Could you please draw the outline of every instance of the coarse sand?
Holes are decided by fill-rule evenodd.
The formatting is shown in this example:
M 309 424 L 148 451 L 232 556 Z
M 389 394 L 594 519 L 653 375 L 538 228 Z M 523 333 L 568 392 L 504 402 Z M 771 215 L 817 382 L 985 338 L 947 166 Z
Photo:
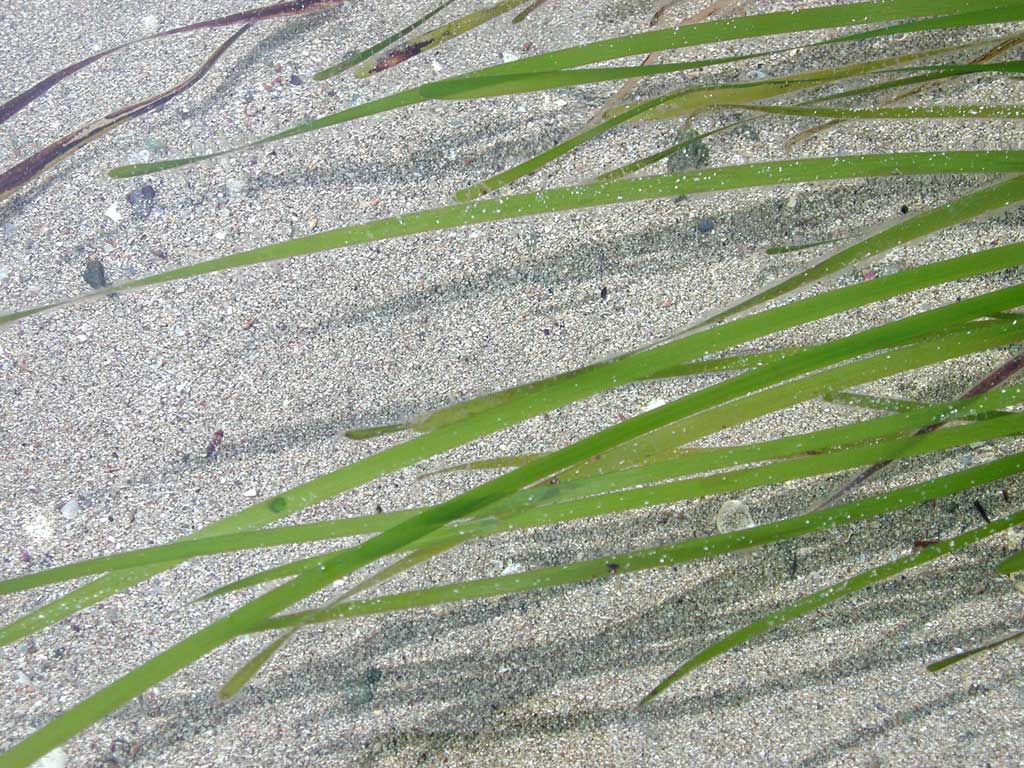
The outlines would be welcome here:
M 691 197 L 554 215 L 355 247 L 123 294 L 23 321 L 0 332 L 0 575 L 8 577 L 102 553 L 168 542 L 402 438 L 349 441 L 344 430 L 398 421 L 480 392 L 542 377 L 664 338 L 709 311 L 795 269 L 821 250 L 766 254 L 767 247 L 835 238 L 917 211 L 984 183 L 978 178 L 891 178 Z M 261 645 L 252 637 L 233 642 L 138 698 L 65 745 L 68 766 L 697 766 L 1014 766 L 1024 753 L 1024 650 L 1016 643 L 933 676 L 924 664 L 1020 627 L 1022 596 L 991 568 L 1013 543 L 1003 536 L 806 617 L 698 670 L 649 706 L 637 707 L 641 696 L 687 656 L 769 609 L 907 551 L 914 540 L 952 535 L 977 522 L 973 497 L 1001 515 L 1024 497 L 1016 482 L 961 497 L 753 553 L 572 587 L 356 620 L 303 631 L 235 701 L 220 704 L 215 689 Z M 424 104 L 154 177 L 114 181 L 105 172 L 114 165 L 224 147 L 430 79 L 644 28 L 653 4 L 645 0 L 551 0 L 520 25 L 497 21 L 379 76 L 313 82 L 311 74 L 424 14 L 437 0 L 350 2 L 315 16 L 267 22 L 248 31 L 204 80 L 170 104 L 105 136 L 0 205 L 0 309 L 8 311 L 84 292 L 87 266 L 115 282 L 337 226 L 445 204 L 456 190 L 550 146 L 599 106 L 615 84 L 479 101 Z M 199 560 L 160 575 L 0 651 L 0 749 L 9 747 L 68 707 L 242 602 L 239 596 L 192 603 L 225 580 L 321 549 L 304 545 Z M 247 1 L 9 0 L 0 6 L 0 99 L 6 100 L 43 76 L 96 51 L 159 29 L 246 9 Z M 446 499 L 481 476 L 420 474 L 460 460 L 551 448 L 715 379 L 703 377 L 632 386 L 529 422 L 298 513 L 291 523 L 401 509 Z M 93 118 L 168 87 L 194 68 L 231 32 L 221 28 L 130 48 L 69 79 L 0 128 L 0 169 Z M 609 519 L 567 524 L 465 545 L 399 580 L 403 586 L 421 586 L 612 553 L 712 532 L 721 497 Z M 1020 129 L 1009 122 L 847 124 L 814 137 L 793 153 L 1020 147 Z M 672 121 L 619 129 L 512 187 L 519 191 L 575 182 L 667 144 L 685 126 Z M 848 282 L 1019 238 L 1021 215 L 1010 211 L 890 252 L 841 278 Z M 825 338 L 995 286 L 998 276 L 918 294 L 792 333 L 788 342 Z M 783 141 L 807 121 L 775 117 L 708 141 L 711 165 L 787 156 Z M 887 383 L 901 397 L 951 398 L 1002 359 L 995 352 Z M 714 437 L 711 443 L 743 442 L 841 422 L 852 410 L 813 402 Z M 758 523 L 806 510 L 832 482 L 825 478 L 742 495 Z M 839 47 L 732 65 L 723 76 L 749 79 L 830 64 L 863 50 Z M 1020 80 L 981 75 L 918 98 L 1019 104 L 1024 93 Z M 906 463 L 899 478 L 923 478 L 976 460 L 965 450 Z M 0 599 L 0 622 L 8 622 L 66 591 L 59 586 Z M 809 6 L 796 0 L 750 0 L 748 13 Z M 711 69 L 663 79 L 713 82 Z M 485 3 L 451 5 L 438 21 Z M 748 50 L 740 41 L 704 53 Z M 698 130 L 722 117 L 697 117 Z

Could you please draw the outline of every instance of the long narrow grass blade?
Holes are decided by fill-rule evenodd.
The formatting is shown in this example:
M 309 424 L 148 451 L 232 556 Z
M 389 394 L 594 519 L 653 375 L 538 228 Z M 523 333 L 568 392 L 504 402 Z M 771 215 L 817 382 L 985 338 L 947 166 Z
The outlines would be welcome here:
M 832 508 L 753 527 L 737 532 L 690 539 L 669 545 L 620 553 L 570 564 L 545 567 L 515 574 L 443 585 L 334 606 L 328 611 L 314 609 L 275 617 L 254 627 L 253 632 L 277 630 L 295 626 L 502 595 L 573 584 L 600 578 L 620 577 L 630 573 L 705 559 L 873 519 L 900 509 L 984 485 L 1024 471 L 1024 454 L 1015 454 L 985 464 Z
M 688 115 L 718 107 L 732 107 L 818 87 L 825 83 L 864 75 L 871 72 L 957 49 L 947 47 L 800 73 L 753 83 L 695 87 L 647 99 L 579 132 L 549 149 L 513 167 L 457 192 L 454 199 L 461 201 L 472 200 L 501 188 L 518 179 L 533 173 L 587 141 L 646 113 L 659 113 L 660 118 Z M 519 81 L 500 78 L 466 79 L 438 85 L 438 98 L 458 98 L 467 95 L 496 95 L 500 92 L 516 92 L 529 87 L 526 77 Z M 559 85 L 571 85 L 618 72 L 638 72 L 645 74 L 676 71 L 690 65 L 685 62 L 680 64 L 646 65 L 642 67 L 573 71 L 558 74 L 544 73 L 532 78 L 538 88 L 549 88 Z M 736 122 L 688 140 L 685 145 L 736 127 Z M 501 81 L 493 88 L 486 84 L 492 80 Z M 614 176 L 604 176 L 601 181 L 624 175 L 620 173 Z M 667 151 L 658 154 L 658 159 L 671 153 Z M 681 149 L 683 145 L 678 145 L 670 151 Z
M 1024 352 L 1013 356 L 972 386 L 964 393 L 964 397 L 971 397 L 988 391 L 1000 385 L 1011 378 L 1019 375 L 1024 368 Z M 886 467 L 889 462 L 885 461 L 880 461 L 841 485 L 817 504 L 817 508 L 821 508 L 848 494 L 869 480 Z M 938 423 L 921 428 L 921 433 L 940 428 L 943 424 Z
M 968 23 L 960 12 L 971 7 L 982 9 L 967 15 L 973 24 L 1024 19 L 1024 9 L 1014 0 L 875 0 L 866 2 L 767 14 L 724 21 L 710 21 L 677 29 L 657 30 L 557 51 L 491 67 L 424 86 L 443 90 L 453 82 L 466 78 L 532 76 L 542 71 L 563 77 L 559 71 L 632 55 L 730 40 L 905 19 L 928 14 L 949 14 L 944 16 L 892 26 L 902 33 L 920 28 L 937 29 L 945 25 L 957 27 Z M 112 177 L 121 178 L 166 170 L 241 151 L 362 117 L 423 102 L 426 98 L 418 87 L 382 99 L 306 122 L 251 143 L 209 154 L 116 168 L 111 171 Z M 873 36 L 887 34 L 886 29 L 872 31 Z M 693 62 L 692 66 L 703 66 L 708 62 Z M 860 39 L 856 34 L 842 40 Z
M 580 134 L 591 129 L 608 117 L 610 112 L 623 104 L 628 97 L 642 81 L 642 78 L 635 77 L 628 80 L 610 97 L 604 103 L 576 133 Z M 679 26 L 705 21 L 720 13 L 726 13 L 742 5 L 745 0 L 715 0 L 696 13 L 689 16 L 679 22 Z M 666 3 L 657 8 L 649 24 L 650 29 L 666 26 L 672 18 L 668 11 L 677 3 Z M 642 65 L 656 64 L 661 58 L 663 52 L 652 52 L 643 59 Z
M 513 389 L 488 408 L 470 409 L 456 417 L 450 408 L 443 416 L 454 421 L 434 425 L 428 433 L 315 479 L 245 509 L 187 538 L 191 540 L 258 528 L 394 470 L 438 454 L 531 417 L 614 386 L 637 380 L 681 361 L 711 354 L 764 336 L 914 290 L 1018 266 L 1024 263 L 1024 245 L 1010 245 L 958 257 L 813 296 L 652 348 Z M 170 567 L 157 565 L 103 577 L 0 628 L 0 644 L 11 643 Z
M 456 0 L 446 0 L 407 26 L 370 47 L 349 56 L 337 64 L 333 65 L 314 74 L 312 80 L 321 81 L 337 75 L 365 61 L 398 41 L 418 28 L 452 4 Z
M 932 663 L 925 668 L 931 672 L 936 672 L 973 656 L 983 653 L 1001 646 L 1007 643 L 1017 641 L 1024 639 L 1024 631 L 1020 631 L 978 647 L 973 648 L 953 655 Z
M 764 470 L 642 489 L 579 501 L 585 495 L 712 468 L 700 460 L 714 459 L 710 451 L 678 461 L 593 478 L 589 481 L 541 486 L 538 497 L 528 499 L 555 502 L 535 511 L 516 512 L 516 495 L 509 496 L 507 503 L 488 506 L 489 522 L 485 525 L 461 524 L 458 535 L 438 535 L 425 538 L 424 543 L 444 542 L 454 544 L 462 540 L 503 530 L 502 520 L 514 518 L 504 529 L 550 524 L 653 504 L 667 503 L 712 493 L 725 493 L 786 477 L 785 471 L 773 466 Z M 1004 327 L 973 328 L 954 333 L 939 344 L 932 338 L 898 354 L 853 363 L 721 406 L 718 411 L 729 416 L 714 418 L 715 411 L 705 411 L 694 417 L 704 428 L 685 432 L 690 440 L 818 395 L 831 382 L 836 386 L 881 377 L 981 349 L 1020 337 L 1011 320 Z M 735 381 L 671 404 L 673 408 L 697 412 L 709 403 L 722 402 L 741 388 Z M 838 458 L 821 457 L 810 463 L 814 472 L 839 471 L 844 460 L 868 463 L 886 452 L 872 446 L 867 452 Z M 983 426 L 967 433 L 969 443 L 991 434 L 1003 434 L 1016 428 L 1016 422 Z M 272 570 L 274 579 L 322 565 L 324 558 L 310 558 L 291 568 L 285 565 Z M 249 577 L 217 591 L 216 595 L 271 578 L 269 572 L 258 578 Z M 725 452 L 734 464 L 750 457 L 738 450 Z M 868 335 L 891 332 L 887 329 L 877 329 Z M 592 464 L 591 472 L 600 471 L 601 464 Z M 920 446 L 947 444 L 920 442 Z M 815 445 L 815 440 L 807 439 L 806 445 Z M 672 432 L 681 430 L 677 421 Z M 838 349 L 836 343 L 824 346 Z
M 1024 570 L 1024 550 L 1020 550 L 1007 557 L 998 564 L 996 568 L 996 572 L 1003 575 L 1009 575 Z
M 187 78 L 165 91 L 142 101 L 122 108 L 89 123 L 66 135 L 0 174 L 0 202 L 5 199 L 49 168 L 67 159 L 79 149 L 126 122 L 163 106 L 198 82 L 210 71 L 225 52 L 250 28 L 251 24 L 246 24 L 234 33 L 212 53 L 200 67 Z
M 731 634 L 697 654 L 664 679 L 643 699 L 644 704 L 659 695 L 686 674 L 716 657 L 769 631 L 853 593 L 982 540 L 1024 521 L 1024 510 L 939 543 L 924 548 L 915 554 L 900 558 L 888 564 L 864 571 L 842 582 L 837 583 L 805 597 L 782 609 L 771 613 Z
M 970 62 L 975 64 L 987 62 L 1001 55 L 1012 48 L 1024 43 L 1024 38 L 1012 37 L 998 42 L 992 47 Z M 806 140 L 812 136 L 834 127 L 842 122 L 837 120 L 833 120 L 820 125 L 804 130 L 786 140 L 784 148 L 789 151 L 799 143 Z M 932 87 L 935 83 L 923 83 L 885 100 L 884 105 L 891 105 L 903 101 Z
M 29 309 L 0 315 L 0 325 L 56 308 L 76 304 L 103 296 L 199 275 L 370 242 L 521 217 L 688 194 L 802 182 L 877 176 L 958 173 L 1024 173 L 1024 152 L 949 151 L 944 152 L 846 156 L 760 163 L 552 189 L 538 193 L 513 195 L 496 200 L 453 205 L 327 231 L 213 259 L 96 290 L 88 294 Z M 718 314 L 714 319 L 721 319 L 785 293 L 869 256 L 959 222 L 965 221 L 1024 198 L 1024 177 L 1018 176 L 958 199 L 936 209 L 904 221 L 833 256 L 753 298 Z

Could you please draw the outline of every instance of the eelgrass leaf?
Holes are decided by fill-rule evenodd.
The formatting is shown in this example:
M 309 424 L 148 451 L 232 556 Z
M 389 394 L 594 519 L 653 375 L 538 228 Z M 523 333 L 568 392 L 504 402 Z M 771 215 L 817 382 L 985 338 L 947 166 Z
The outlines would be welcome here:
M 997 565 L 996 572 L 1003 575 L 1008 575 L 1019 572 L 1024 569 L 1024 550 L 1020 550 L 1008 556 Z
M 527 216 L 689 194 L 804 182 L 895 175 L 933 175 L 949 173 L 1024 173 L 1024 151 L 949 151 L 831 157 L 758 163 L 566 187 L 442 207 L 334 229 L 193 264 L 92 291 L 86 295 L 1 315 L 0 325 L 43 312 L 103 296 L 190 277 L 364 243 Z M 720 319 L 781 295 L 887 249 L 1024 199 L 1024 178 L 1015 176 L 909 219 L 836 254 L 780 284 L 719 313 L 711 320 Z
M 734 632 L 695 655 L 663 680 L 642 699 L 645 703 L 659 695 L 685 675 L 722 654 L 784 624 L 858 591 L 982 540 L 1024 521 L 1024 510 L 1010 515 L 936 544 L 930 545 L 911 555 L 903 557 L 884 565 L 869 569 L 841 582 L 836 583 L 803 598 L 779 610 L 770 613 Z
M 1007 643 L 1024 639 L 1024 631 L 1020 631 L 1007 636 L 974 648 L 960 652 L 930 664 L 925 668 L 931 672 L 936 672 L 973 656 L 983 653 L 1001 646 Z
M 510 575 L 466 581 L 388 595 L 334 606 L 328 611 L 312 609 L 276 617 L 255 626 L 254 632 L 277 630 L 294 626 L 496 596 L 573 584 L 600 578 L 621 577 L 630 573 L 705 559 L 869 520 L 909 506 L 981 486 L 1024 471 L 1024 454 L 1016 453 L 997 460 L 831 508 L 760 525 L 737 532 L 696 538 L 652 548 L 622 552 L 574 563 L 544 567 Z
M 1013 0 L 873 0 L 865 2 L 766 14 L 723 21 L 711 21 L 674 29 L 656 30 L 575 47 L 489 67 L 466 75 L 461 75 L 424 86 L 434 90 L 467 77 L 494 77 L 514 79 L 516 75 L 533 75 L 544 72 L 559 76 L 559 71 L 638 54 L 715 42 L 905 19 L 930 14 L 948 14 L 929 20 L 929 29 L 965 25 L 964 18 L 956 13 L 969 7 L 991 10 L 984 23 L 992 23 L 991 19 L 1007 21 L 1024 19 L 1024 10 Z M 295 126 L 241 146 L 197 156 L 118 167 L 110 171 L 111 177 L 122 178 L 166 170 L 249 149 L 308 132 L 425 101 L 419 86 L 369 103 L 330 114 Z M 901 33 L 915 29 L 918 21 L 897 26 Z M 876 36 L 888 33 L 884 28 L 871 33 Z M 690 62 L 696 68 L 708 62 Z M 980 11 L 969 15 L 977 18 Z
M 404 28 L 373 45 L 365 49 L 352 54 L 336 64 L 319 71 L 313 75 L 312 80 L 321 81 L 337 75 L 365 61 L 415 30 L 452 4 L 456 0 L 446 0 Z
M 658 428 L 700 407 L 700 398 L 689 397 L 605 429 L 422 512 L 349 549 L 333 552 L 319 568 L 305 571 L 288 582 L 265 593 L 170 648 L 48 723 L 3 755 L 9 765 L 24 766 L 90 724 L 153 685 L 278 612 L 343 577 L 430 534 L 447 523 L 469 515 L 556 471 Z M 741 318 L 727 325 L 656 348 L 644 350 L 611 363 L 582 369 L 571 378 L 569 401 L 617 384 L 619 374 L 635 380 L 645 366 L 655 371 L 667 365 L 666 354 L 679 358 L 680 350 L 699 344 L 706 350 L 715 348 L 715 338 L 749 325 L 749 318 Z M 1024 302 L 1024 286 L 1004 289 L 889 324 L 900 331 L 887 334 L 893 343 L 925 333 L 943 324 L 962 323 Z M 313 488 L 323 493 L 327 484 L 323 476 L 290 494 L 281 494 L 263 505 L 256 505 L 204 531 L 254 524 L 265 510 L 279 517 L 292 509 L 292 498 L 305 507 L 317 500 Z M 429 441 L 435 447 L 444 433 L 437 432 L 401 445 L 327 476 L 337 484 L 339 474 L 349 479 L 358 472 L 365 474 L 371 465 L 377 470 L 385 460 L 395 461 L 401 450 Z M 885 283 L 878 281 L 832 292 L 826 312 L 840 312 L 840 296 L 883 294 L 886 288 L 911 282 L 894 275 Z M 535 407 L 551 406 L 551 398 L 537 392 L 510 414 L 512 421 L 522 420 Z M 792 305 L 761 313 L 755 334 L 771 332 L 765 318 L 784 316 Z M 495 431 L 498 427 L 486 412 L 477 417 Z M 870 330 L 853 338 L 852 345 L 872 339 Z M 776 365 L 792 365 L 793 357 Z M 800 302 L 805 310 L 813 299 Z M 159 572 L 159 566 L 146 571 Z
M 1024 371 L 1024 352 L 1019 352 L 1011 357 L 970 387 L 963 395 L 967 397 L 981 394 L 994 388 Z M 831 503 L 835 500 L 851 492 L 881 471 L 888 465 L 888 461 L 880 461 L 842 484 L 818 503 L 819 508 Z M 939 428 L 942 424 L 938 423 L 921 428 L 920 433 Z
M 458 417 L 450 409 L 442 415 L 451 421 L 435 425 L 430 433 L 400 444 L 253 505 L 192 535 L 189 539 L 226 534 L 259 527 L 401 467 L 435 455 L 567 403 L 587 397 L 603 389 L 636 381 L 684 360 L 714 353 L 783 330 L 917 289 L 1020 265 L 1024 256 L 1024 245 L 1010 245 L 957 257 L 803 299 L 651 348 L 629 353 L 613 360 L 505 391 L 503 397 L 487 408 L 472 407 Z M 0 628 L 0 644 L 8 644 L 164 570 L 171 565 L 142 568 L 103 577 Z

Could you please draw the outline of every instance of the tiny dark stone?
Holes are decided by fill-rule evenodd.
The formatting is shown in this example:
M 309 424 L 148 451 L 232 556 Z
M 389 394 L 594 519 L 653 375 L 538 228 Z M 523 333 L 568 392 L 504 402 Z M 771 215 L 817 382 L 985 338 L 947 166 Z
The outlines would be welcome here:
M 294 86 L 297 86 L 303 84 L 303 80 L 300 76 L 296 74 L 292 74 L 289 79 L 289 83 Z
M 379 682 L 383 675 L 383 671 L 377 667 L 371 666 L 367 669 L 366 676 L 366 683 L 368 687 L 372 688 Z
M 543 330 L 543 334 L 546 336 L 550 336 L 551 334 L 551 330 L 548 328 L 544 328 Z
M 100 259 L 93 259 L 91 258 L 86 261 L 86 267 L 83 273 L 83 277 L 89 286 L 95 289 L 99 289 L 108 285 L 104 265 Z
M 608 296 L 608 288 L 606 287 L 602 287 L 600 292 L 600 296 L 602 300 L 606 300 Z
M 677 134 L 675 144 L 685 144 L 667 158 L 667 166 L 670 173 L 677 173 L 706 166 L 710 158 L 710 150 L 703 142 L 698 133 L 691 129 L 684 129 Z
M 23 563 L 31 563 L 33 560 L 32 556 L 27 550 L 22 550 L 20 554 L 20 558 Z
M 156 192 L 153 186 L 148 183 L 126 194 L 127 199 L 132 208 L 134 214 L 142 218 L 147 218 L 153 211 L 154 203 Z
M 709 217 L 703 217 L 698 222 L 696 228 L 699 233 L 705 234 L 711 232 L 715 229 L 715 222 L 713 218 Z
M 910 211 L 908 206 L 904 204 L 905 205 L 901 205 L 900 210 L 899 208 L 901 214 L 906 214 Z

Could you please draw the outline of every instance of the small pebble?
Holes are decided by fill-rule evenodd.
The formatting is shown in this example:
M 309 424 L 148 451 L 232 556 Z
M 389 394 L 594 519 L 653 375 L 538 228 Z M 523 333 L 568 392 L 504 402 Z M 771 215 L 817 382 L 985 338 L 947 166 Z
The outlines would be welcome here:
M 716 225 L 714 219 L 710 217 L 703 217 L 697 222 L 696 228 L 699 233 L 705 234 L 714 231 Z
M 304 81 L 300 76 L 296 74 L 292 74 L 289 78 L 289 83 L 294 86 L 302 85 Z
M 503 51 L 501 54 L 501 59 L 503 63 L 511 63 L 520 59 L 519 55 L 513 52 L 509 51 Z
M 127 201 L 131 205 L 134 215 L 143 218 L 147 218 L 153 212 L 154 202 L 156 192 L 153 186 L 149 184 L 145 184 L 127 194 Z
M 157 32 L 160 25 L 159 18 L 155 15 L 146 15 L 142 20 L 142 24 L 143 28 L 147 34 L 153 34 Z
M 647 412 L 661 407 L 667 404 L 668 401 L 662 398 L 654 398 L 641 408 L 641 412 Z
M 755 525 L 747 505 L 741 501 L 735 500 L 727 500 L 721 506 L 715 518 L 716 526 L 719 532 L 724 534 L 746 529 Z
M 122 220 L 122 216 L 118 209 L 117 203 L 113 203 L 105 210 L 104 215 L 112 221 L 115 222 L 119 222 Z
M 66 502 L 62 505 L 60 510 L 61 514 L 65 519 L 70 521 L 78 519 L 82 513 L 81 505 L 77 499 L 73 499 Z
M 252 487 L 252 488 L 248 489 L 243 492 L 243 496 L 249 498 L 253 498 L 257 496 L 258 492 L 256 488 Z
M 92 288 L 97 289 L 107 286 L 108 282 L 105 273 L 105 269 L 101 260 L 91 258 L 86 261 L 86 267 L 82 275 L 86 283 Z
M 65 768 L 68 761 L 67 755 L 63 748 L 58 748 L 48 753 L 32 764 L 29 768 Z
M 520 573 L 525 570 L 522 564 L 515 562 L 509 562 L 503 569 L 500 575 L 503 576 L 511 575 Z
M 672 174 L 706 166 L 710 159 L 710 150 L 700 138 L 700 134 L 692 129 L 685 129 L 678 132 L 674 138 L 674 144 L 687 143 L 668 157 L 666 162 L 668 171 Z

